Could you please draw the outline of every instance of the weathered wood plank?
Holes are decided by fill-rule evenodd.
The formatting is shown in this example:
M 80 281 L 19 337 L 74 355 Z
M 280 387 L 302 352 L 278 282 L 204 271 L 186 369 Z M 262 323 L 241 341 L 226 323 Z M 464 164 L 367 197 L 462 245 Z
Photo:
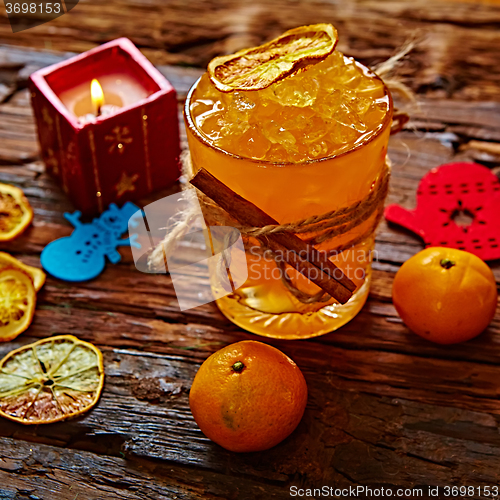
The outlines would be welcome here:
M 94 339 L 92 331 L 99 332 L 97 342 L 102 345 L 143 349 L 153 352 L 182 354 L 184 350 L 198 349 L 207 343 L 217 349 L 230 339 L 255 338 L 251 335 L 240 337 L 238 328 L 226 321 L 213 305 L 201 306 L 181 315 L 177 308 L 167 277 L 141 275 L 132 269 L 110 269 L 103 276 L 104 280 L 76 287 L 49 278 L 45 289 L 39 295 L 38 310 L 29 334 L 42 338 L 46 335 L 81 331 L 90 340 Z M 365 349 L 404 353 L 427 357 L 495 363 L 499 355 L 499 315 L 492 324 L 488 332 L 467 344 L 447 347 L 436 346 L 408 333 L 390 304 L 392 280 L 397 266 L 379 263 L 377 267 L 389 270 L 375 270 L 370 300 L 362 314 L 339 331 L 323 337 L 317 341 L 351 349 Z M 146 295 L 138 304 L 129 299 L 126 292 L 131 288 L 138 288 L 139 295 Z M 19 256 L 30 265 L 39 265 L 38 256 Z M 193 276 L 193 282 L 199 284 L 199 278 Z M 109 283 L 109 290 L 103 287 L 103 283 Z M 211 351 L 202 350 L 203 356 Z
M 197 323 L 202 332 L 202 325 L 223 328 L 226 332 L 239 330 L 224 319 L 214 306 L 209 304 L 192 309 L 184 313 L 179 311 L 169 276 L 149 275 L 138 273 L 130 262 L 119 266 L 110 265 L 98 280 L 77 285 L 64 283 L 50 278 L 38 298 L 38 312 L 31 330 L 42 337 L 49 332 L 65 332 L 69 326 L 77 330 L 87 324 L 83 316 L 99 313 L 87 328 L 91 331 L 99 326 L 99 322 L 114 324 L 113 316 L 123 314 L 136 318 L 138 322 L 131 321 L 131 325 L 149 324 L 163 334 L 163 321 L 187 324 Z M 393 324 L 397 319 L 394 309 L 385 307 L 390 302 L 392 281 L 397 264 L 385 264 L 379 261 L 376 265 L 371 295 L 372 299 L 361 316 L 338 332 L 326 337 L 322 337 L 322 341 L 340 338 L 351 343 L 347 345 L 362 347 L 367 342 L 377 344 L 379 349 L 384 349 L 384 340 L 393 347 L 389 349 L 417 354 L 425 347 L 425 352 L 433 352 L 436 357 L 443 356 L 453 358 L 494 361 L 499 355 L 495 333 L 498 332 L 498 323 L 494 322 L 491 327 L 491 335 L 474 341 L 479 343 L 475 349 L 458 346 L 445 348 L 433 346 L 415 337 L 406 337 L 406 328 Z M 204 278 L 200 275 L 192 274 L 193 286 L 202 287 Z M 21 256 L 22 260 L 39 266 L 38 256 L 26 257 Z M 117 334 L 123 336 L 132 326 L 118 327 Z M 362 331 L 362 335 L 356 335 L 355 331 Z M 138 346 L 137 341 L 129 345 Z M 161 342 L 161 336 L 154 341 Z M 376 310 L 383 305 L 384 309 Z
M 246 478 L 235 478 L 202 470 L 193 471 L 174 465 L 136 459 L 132 462 L 125 458 L 97 455 L 90 452 L 60 449 L 49 445 L 29 443 L 23 441 L 0 437 L 0 499 L 22 498 L 56 500 L 74 500 L 79 498 L 89 500 L 115 499 L 134 500 L 210 499 L 214 500 L 247 499 L 289 498 L 287 491 L 283 488 L 268 484 L 257 483 Z
M 250 4 L 241 0 L 225 0 L 215 3 L 208 0 L 195 0 L 188 2 L 164 2 L 156 0 L 141 3 L 112 0 L 103 4 L 82 1 L 70 13 L 51 22 L 13 35 L 7 21 L 4 6 L 0 6 L 0 39 L 5 43 L 64 51 L 81 52 L 109 40 L 122 36 L 130 37 L 155 64 L 180 64 L 204 67 L 212 57 L 263 42 L 292 27 L 320 22 L 333 22 L 340 31 L 339 49 L 369 64 L 381 61 L 391 56 L 413 35 L 421 40 L 419 47 L 400 70 L 400 74 L 408 79 L 414 89 L 442 97 L 459 96 L 463 98 L 500 100 L 500 74 L 496 68 L 500 52 L 500 6 L 496 3 L 461 2 L 418 0 L 410 4 L 406 2 L 353 0 L 346 6 L 345 2 L 320 0 L 289 3 L 285 0 L 275 0 Z
M 11 98 L 15 91 L 26 87 L 28 82 L 28 78 L 31 73 L 46 66 L 60 62 L 75 55 L 74 51 L 65 53 L 49 51 L 37 50 L 9 45 L 0 45 L 0 103 Z M 175 88 L 180 99 L 184 99 L 193 83 L 201 76 L 204 70 L 196 68 L 183 67 L 168 65 L 159 65 L 158 68 L 163 75 L 170 81 Z
M 340 481 L 344 472 L 354 483 L 401 484 L 416 483 L 424 477 L 432 484 L 445 484 L 455 477 L 478 484 L 487 484 L 495 478 L 500 460 L 500 442 L 497 431 L 500 416 L 496 380 L 498 376 L 498 367 L 410 357 L 397 361 L 400 355 L 356 350 L 350 351 L 332 347 L 327 350 L 315 343 L 278 342 L 278 346 L 297 360 L 308 382 L 309 398 L 305 416 L 298 429 L 284 442 L 268 452 L 238 455 L 224 451 L 204 437 L 196 426 L 188 409 L 187 392 L 200 359 L 191 359 L 194 350 L 183 356 L 142 353 L 128 349 L 104 349 L 107 378 L 105 391 L 97 407 L 84 417 L 53 426 L 25 427 L 9 422 L 3 423 L 0 432 L 2 436 L 58 446 L 68 446 L 114 456 L 124 453 L 131 461 L 136 456 L 159 458 L 224 474 L 239 475 L 284 486 L 300 477 L 308 484 L 315 485 Z M 395 477 L 395 467 L 406 472 Z

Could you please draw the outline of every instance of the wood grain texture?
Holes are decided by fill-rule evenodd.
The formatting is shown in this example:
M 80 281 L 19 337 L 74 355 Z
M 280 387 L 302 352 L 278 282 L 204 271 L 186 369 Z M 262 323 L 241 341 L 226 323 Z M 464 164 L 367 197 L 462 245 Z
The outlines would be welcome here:
M 0 344 L 0 357 L 16 347 L 52 335 L 71 333 L 100 347 L 105 355 L 106 384 L 97 408 L 77 419 L 49 426 L 27 427 L 3 420 L 0 425 L 0 499 L 225 499 L 290 498 L 289 486 L 401 485 L 498 485 L 500 462 L 500 368 L 500 309 L 486 333 L 463 345 L 440 347 L 411 334 L 398 317 L 391 301 L 392 282 L 399 265 L 422 248 L 422 242 L 406 231 L 383 223 L 378 230 L 373 284 L 368 301 L 361 314 L 339 331 L 309 341 L 268 341 L 296 360 L 306 378 L 310 394 L 303 422 L 287 440 L 268 452 L 238 455 L 224 451 L 201 434 L 189 411 L 188 394 L 195 372 L 206 357 L 228 343 L 257 338 L 231 324 L 210 304 L 180 313 L 169 276 L 140 274 L 135 268 L 129 248 L 119 249 L 124 259 L 117 265 L 109 265 L 99 279 L 83 284 L 69 284 L 50 278 L 40 293 L 34 322 L 28 331 L 13 342 Z M 72 232 L 61 213 L 73 210 L 69 200 L 46 174 L 40 160 L 26 84 L 29 72 L 118 36 L 129 36 L 172 82 L 178 91 L 179 105 L 202 70 L 185 65 L 203 66 L 212 56 L 265 40 L 290 27 L 308 22 L 333 21 L 341 33 L 341 49 L 371 64 L 389 56 L 416 30 L 422 42 L 398 71 L 420 95 L 404 132 L 391 139 L 389 153 L 394 165 L 388 202 L 414 208 L 417 183 L 430 168 L 452 160 L 477 161 L 498 172 L 500 161 L 496 148 L 478 148 L 476 142 L 499 145 L 500 141 L 500 72 L 497 67 L 500 45 L 500 4 L 445 1 L 321 1 L 244 3 L 236 0 L 179 2 L 113 2 L 105 4 L 82 0 L 71 14 L 29 31 L 11 34 L 0 5 L 0 40 L 11 44 L 0 46 L 0 181 L 23 187 L 35 211 L 35 222 L 22 237 L 0 246 L 28 264 L 39 266 L 40 251 L 52 240 Z M 173 192 L 177 188 L 150 196 L 144 203 Z M 21 46 L 56 49 L 59 53 L 26 49 Z M 493 271 L 500 284 L 500 263 L 493 262 Z M 193 286 L 199 286 L 201 276 L 192 274 Z
M 500 55 L 500 9 L 498 5 L 488 3 L 419 0 L 408 2 L 389 0 L 328 0 L 306 0 L 295 2 L 272 0 L 249 3 L 243 0 L 211 0 L 127 2 L 116 0 L 101 2 L 82 0 L 70 13 L 51 22 L 13 35 L 7 20 L 4 6 L 0 5 L 0 40 L 6 43 L 60 51 L 81 52 L 120 36 L 129 37 L 156 64 L 178 64 L 204 67 L 212 57 L 264 42 L 295 26 L 323 22 L 334 23 L 340 32 L 339 49 L 369 64 L 382 61 L 394 54 L 407 40 L 415 38 L 420 41 L 419 48 L 401 71 L 401 76 L 406 76 L 414 89 L 444 97 L 460 97 L 466 99 L 499 99 L 500 74 L 497 68 Z

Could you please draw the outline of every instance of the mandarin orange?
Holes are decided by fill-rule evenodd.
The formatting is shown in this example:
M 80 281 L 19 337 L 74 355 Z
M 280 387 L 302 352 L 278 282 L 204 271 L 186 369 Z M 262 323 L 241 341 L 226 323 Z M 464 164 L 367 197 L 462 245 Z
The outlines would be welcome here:
M 415 333 L 426 339 L 442 344 L 451 344 L 466 341 L 480 334 L 490 323 L 495 313 L 497 304 L 497 290 L 494 276 L 487 264 L 475 255 L 458 249 L 439 247 L 430 247 L 418 253 L 405 262 L 396 274 L 393 285 L 393 302 L 404 323 Z
M 190 393 L 190 407 L 197 424 L 206 436 L 228 450 L 238 452 L 262 451 L 273 447 L 290 435 L 300 422 L 307 402 L 307 388 L 305 380 L 300 370 L 294 362 L 279 350 L 266 344 L 254 341 L 243 341 L 228 346 L 211 355 L 202 365 L 195 377 Z

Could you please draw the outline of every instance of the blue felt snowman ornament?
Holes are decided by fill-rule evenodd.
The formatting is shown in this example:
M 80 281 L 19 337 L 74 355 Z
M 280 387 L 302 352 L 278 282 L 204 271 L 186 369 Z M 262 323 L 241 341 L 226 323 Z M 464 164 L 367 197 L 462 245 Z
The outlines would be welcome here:
M 44 269 L 53 276 L 62 280 L 73 282 L 80 282 L 89 280 L 99 275 L 105 267 L 106 257 L 114 264 L 121 260 L 121 256 L 117 250 L 118 246 L 130 245 L 140 249 L 140 245 L 136 240 L 137 234 L 122 240 L 121 235 L 128 229 L 129 219 L 140 210 L 134 203 L 127 202 L 121 209 L 115 204 L 111 204 L 105 212 L 98 218 L 87 224 L 80 221 L 81 212 L 65 213 L 64 217 L 76 228 L 70 236 L 57 239 L 46 246 L 41 255 L 41 263 Z M 138 224 L 132 219 L 130 225 L 134 227 Z

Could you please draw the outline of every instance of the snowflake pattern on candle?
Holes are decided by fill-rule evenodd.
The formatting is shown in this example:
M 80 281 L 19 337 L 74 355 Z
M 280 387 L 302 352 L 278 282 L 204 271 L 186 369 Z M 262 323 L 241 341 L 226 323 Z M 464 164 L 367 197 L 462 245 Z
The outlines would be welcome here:
M 50 131 L 52 131 L 53 125 L 53 118 L 51 117 L 47 107 L 43 107 L 42 112 L 43 120 L 48 127 L 49 127 Z
M 42 115 L 42 119 L 43 125 L 39 131 L 44 138 L 45 142 L 50 142 L 52 137 L 54 133 L 54 119 L 51 115 L 49 109 L 45 106 L 41 110 Z
M 77 148 L 76 144 L 73 139 L 69 144 L 66 153 L 66 163 L 68 167 L 68 172 L 70 175 L 74 175 L 78 174 L 80 170 L 78 160 L 77 152 Z
M 132 192 L 136 189 L 135 183 L 139 178 L 139 174 L 134 174 L 133 176 L 129 176 L 126 172 L 123 172 L 119 181 L 115 186 L 117 194 L 118 199 L 119 198 L 129 191 Z
M 105 141 L 111 143 L 109 147 L 108 152 L 111 154 L 117 151 L 121 154 L 123 154 L 126 145 L 132 143 L 133 139 L 130 135 L 129 127 L 125 126 L 123 127 L 117 126 L 112 129 L 112 133 L 105 136 Z
M 56 157 L 52 148 L 48 148 L 45 153 L 44 156 L 44 160 L 48 170 L 52 172 L 52 174 L 57 176 L 59 173 L 59 163 Z

